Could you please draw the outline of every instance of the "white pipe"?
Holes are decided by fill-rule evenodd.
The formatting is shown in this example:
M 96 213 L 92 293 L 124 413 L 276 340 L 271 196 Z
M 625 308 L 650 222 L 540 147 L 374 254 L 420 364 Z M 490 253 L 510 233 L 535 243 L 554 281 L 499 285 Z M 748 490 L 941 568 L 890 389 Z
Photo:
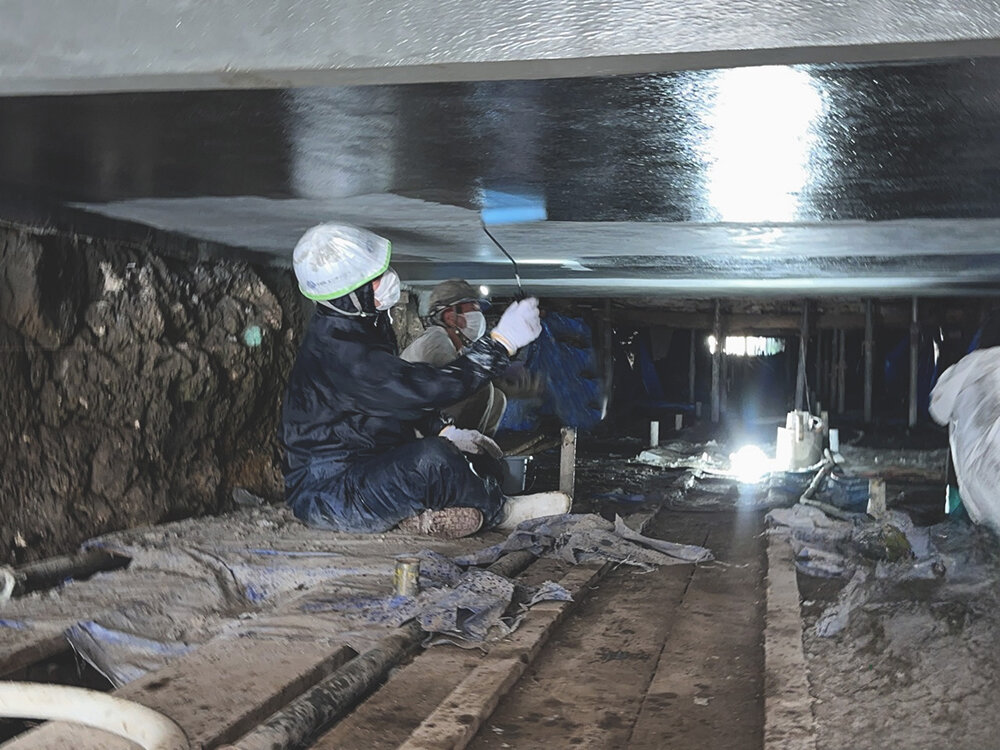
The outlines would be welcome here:
M 97 728 L 125 738 L 139 745 L 146 750 L 190 750 L 190 743 L 181 728 L 169 718 L 145 706 L 96 691 L 66 686 L 25 682 L 0 682 L 0 717 L 41 719 L 74 722 Z
M 8 601 L 13 595 L 16 588 L 17 580 L 15 572 L 8 566 L 0 566 L 0 603 Z

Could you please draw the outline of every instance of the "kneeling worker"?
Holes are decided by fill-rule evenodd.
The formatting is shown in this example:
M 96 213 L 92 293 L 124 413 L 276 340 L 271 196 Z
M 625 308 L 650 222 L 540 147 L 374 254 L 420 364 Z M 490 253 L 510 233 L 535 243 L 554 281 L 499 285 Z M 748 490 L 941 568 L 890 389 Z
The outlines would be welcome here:
M 403 359 L 412 362 L 422 362 L 439 367 L 449 364 L 486 333 L 486 320 L 483 314 L 489 303 L 479 295 L 468 282 L 461 279 L 452 279 L 440 283 L 431 291 L 428 314 L 425 319 L 428 324 L 427 329 L 400 354 Z M 452 417 L 458 428 L 473 429 L 492 437 L 495 433 L 505 411 L 507 402 L 505 394 L 490 381 L 469 397 L 444 409 L 444 413 Z
M 505 369 L 517 349 L 533 341 L 541 331 L 536 299 L 511 303 L 490 335 L 473 342 L 463 355 L 441 368 L 399 359 L 387 312 L 399 298 L 400 279 L 390 267 L 390 242 L 364 229 L 325 223 L 307 231 L 294 249 L 293 266 L 302 294 L 318 303 L 292 369 L 284 400 L 280 438 L 285 450 L 284 471 L 287 502 L 297 517 L 309 525 L 341 531 L 379 533 L 395 527 L 447 537 L 465 536 L 483 528 L 513 529 L 522 520 L 568 512 L 571 499 L 559 492 L 504 498 L 496 479 L 475 474 L 465 454 L 490 453 L 498 458 L 499 446 L 478 431 L 458 428 L 440 410 L 472 395 Z

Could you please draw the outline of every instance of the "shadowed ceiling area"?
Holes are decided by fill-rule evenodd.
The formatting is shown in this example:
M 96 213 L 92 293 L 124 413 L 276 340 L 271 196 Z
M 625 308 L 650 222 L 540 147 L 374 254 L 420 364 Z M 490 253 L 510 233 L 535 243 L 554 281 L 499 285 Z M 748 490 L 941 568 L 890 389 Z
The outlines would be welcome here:
M 577 296 L 664 294 L 992 294 L 1000 267 L 995 251 L 1000 206 L 1000 59 L 979 58 L 894 64 L 773 66 L 595 78 L 353 87 L 0 98 L 0 181 L 9 200 L 54 211 L 71 226 L 86 214 L 130 228 L 150 227 L 207 242 L 217 250 L 285 263 L 299 234 L 318 221 L 341 220 L 369 227 L 393 240 L 395 263 L 405 278 L 424 285 L 455 274 L 510 290 L 511 267 L 479 228 L 479 208 L 511 197 L 545 208 L 548 221 L 497 226 L 495 233 L 519 261 L 524 282 L 541 292 Z

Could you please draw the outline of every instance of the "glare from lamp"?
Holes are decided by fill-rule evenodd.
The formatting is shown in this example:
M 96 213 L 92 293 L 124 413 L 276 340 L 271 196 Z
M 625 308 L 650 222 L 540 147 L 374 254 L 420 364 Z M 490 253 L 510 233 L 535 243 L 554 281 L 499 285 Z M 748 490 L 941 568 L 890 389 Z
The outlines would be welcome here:
M 767 475 L 771 470 L 772 461 L 762 449 L 755 445 L 746 445 L 730 455 L 730 471 L 741 483 L 752 484 L 757 483 Z
M 799 219 L 800 198 L 810 185 L 815 164 L 823 149 L 819 131 L 827 105 L 822 85 L 806 70 L 783 66 L 760 66 L 712 71 L 700 86 L 700 100 L 708 104 L 697 112 L 705 136 L 695 149 L 705 166 L 707 197 L 712 209 L 707 219 L 725 222 L 789 222 Z

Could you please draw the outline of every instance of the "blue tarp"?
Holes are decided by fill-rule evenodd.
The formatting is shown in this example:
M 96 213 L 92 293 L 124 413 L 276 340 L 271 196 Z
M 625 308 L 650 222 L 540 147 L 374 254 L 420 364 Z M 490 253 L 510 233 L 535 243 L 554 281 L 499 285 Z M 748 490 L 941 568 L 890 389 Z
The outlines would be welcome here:
M 590 327 L 581 319 L 550 312 L 543 317 L 541 335 L 528 351 L 525 366 L 528 371 L 542 376 L 546 388 L 540 399 L 525 400 L 511 399 L 500 428 L 515 430 L 530 430 L 536 428 L 540 416 L 555 416 L 562 425 L 586 430 L 599 423 L 603 417 L 603 386 L 598 375 L 599 370 Z

